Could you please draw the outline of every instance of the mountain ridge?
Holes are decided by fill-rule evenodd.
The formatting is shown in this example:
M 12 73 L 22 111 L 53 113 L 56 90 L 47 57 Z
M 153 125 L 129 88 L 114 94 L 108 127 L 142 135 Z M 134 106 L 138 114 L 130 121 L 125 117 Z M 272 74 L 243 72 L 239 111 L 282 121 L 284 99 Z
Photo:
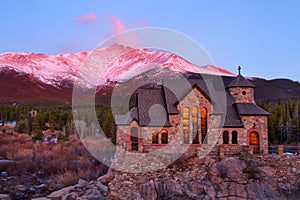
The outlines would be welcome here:
M 180 71 L 188 71 L 205 73 L 210 74 L 216 74 L 233 76 L 234 74 L 222 68 L 210 65 L 199 67 L 174 54 L 152 50 L 142 49 L 136 49 L 119 45 L 111 45 L 113 46 L 106 47 L 89 52 L 82 52 L 67 54 L 61 54 L 53 55 L 29 53 L 12 53 L 12 52 L 0 54 L 0 70 L 10 69 L 27 74 L 31 74 L 31 76 L 47 84 L 50 84 L 56 87 L 59 87 L 59 82 L 64 79 L 74 82 L 75 81 L 79 81 L 79 75 L 91 61 L 100 64 L 108 62 L 106 70 L 103 70 L 103 74 L 99 79 L 99 85 L 104 85 L 107 80 L 116 81 L 127 81 L 123 79 L 127 79 L 131 77 L 128 72 L 136 73 L 136 70 L 148 70 L 141 68 L 146 68 L 151 64 L 158 64 L 166 67 L 170 67 L 175 70 Z M 102 71 L 101 69 L 95 69 L 91 67 L 86 70 L 96 70 L 96 72 Z M 126 71 L 128 77 L 122 77 Z M 95 57 L 99 60 L 94 61 Z
M 72 89 L 75 82 L 85 83 L 78 74 L 83 75 L 82 65 L 90 60 L 85 59 L 93 56 L 101 58 L 100 63 L 107 61 L 111 61 L 103 72 L 99 78 L 97 73 L 100 69 L 91 69 L 87 75 L 91 74 L 98 78 L 94 83 L 98 83 L 92 88 L 97 88 L 97 92 L 96 96 L 99 98 L 107 98 L 111 93 L 115 82 L 124 82 L 133 78 L 141 74 L 149 72 L 158 66 L 167 68 L 175 73 L 179 72 L 183 74 L 188 73 L 218 75 L 223 77 L 224 85 L 228 84 L 236 75 L 220 67 L 209 65 L 202 67 L 196 66 L 180 57 L 169 52 L 160 52 L 155 50 L 141 49 L 136 49 L 119 45 L 114 45 L 100 49 L 97 49 L 92 52 L 82 52 L 66 54 L 49 55 L 45 54 L 25 53 L 8 53 L 0 54 L 0 85 L 2 86 L 0 92 L 0 103 L 7 102 L 29 102 L 33 101 L 68 102 L 72 102 Z M 264 101 L 271 104 L 279 99 L 300 99 L 300 83 L 292 80 L 280 78 L 270 80 L 254 77 L 249 79 L 256 86 L 255 97 L 256 101 Z M 160 75 L 158 74 L 152 74 L 149 80 L 154 80 Z

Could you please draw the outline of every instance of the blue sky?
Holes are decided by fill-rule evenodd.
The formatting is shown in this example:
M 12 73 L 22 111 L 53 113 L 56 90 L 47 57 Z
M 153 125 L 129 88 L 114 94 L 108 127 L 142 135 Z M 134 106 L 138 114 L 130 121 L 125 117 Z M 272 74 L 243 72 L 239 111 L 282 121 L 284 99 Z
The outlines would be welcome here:
M 29 52 L 53 54 L 91 50 L 107 37 L 120 30 L 148 26 L 160 27 L 177 30 L 193 38 L 206 49 L 217 65 L 222 67 L 232 72 L 236 72 L 237 65 L 242 65 L 244 76 L 252 76 L 270 79 L 275 78 L 289 78 L 300 82 L 300 1 L 289 1 L 263 0 L 245 1 L 239 0 L 218 1 L 214 0 L 208 1 L 154 1 L 126 0 L 120 1 L 88 0 L 1 0 L 0 24 L 1 28 L 0 39 L 0 53 L 7 52 Z

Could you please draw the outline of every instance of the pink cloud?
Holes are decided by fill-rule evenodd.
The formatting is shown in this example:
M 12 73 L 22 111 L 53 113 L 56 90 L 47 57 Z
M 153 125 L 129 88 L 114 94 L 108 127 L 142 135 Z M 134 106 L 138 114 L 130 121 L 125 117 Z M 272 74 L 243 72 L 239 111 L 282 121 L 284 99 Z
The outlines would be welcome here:
M 117 34 L 122 32 L 126 30 L 126 27 L 121 21 L 111 14 L 107 14 L 106 17 L 110 20 L 112 21 L 114 27 L 113 28 L 113 34 Z
M 88 13 L 84 15 L 82 15 L 80 16 L 75 19 L 74 20 L 75 23 L 82 24 L 92 22 L 97 22 L 98 20 L 97 16 L 93 13 L 95 12 L 91 12 L 89 13 Z
M 128 27 L 130 28 L 134 27 L 134 28 L 138 27 L 145 26 L 148 24 L 148 21 L 144 20 L 139 21 L 133 25 L 125 26 L 125 24 L 119 19 L 113 15 L 111 14 L 106 14 L 106 18 L 110 21 L 112 22 L 113 28 L 112 32 L 106 36 L 108 37 L 112 35 L 121 33 L 125 31 Z M 118 37 L 116 43 L 123 44 L 125 44 L 125 42 L 127 46 L 135 47 L 137 44 L 137 36 L 134 34 L 130 34 L 126 36 L 122 36 Z

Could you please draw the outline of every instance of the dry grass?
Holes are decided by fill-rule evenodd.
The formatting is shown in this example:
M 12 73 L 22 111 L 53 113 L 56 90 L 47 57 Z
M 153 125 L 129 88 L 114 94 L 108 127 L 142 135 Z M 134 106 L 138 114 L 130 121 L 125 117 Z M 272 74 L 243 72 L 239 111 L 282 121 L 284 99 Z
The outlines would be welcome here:
M 30 136 L 21 134 L 5 135 L 7 134 L 0 134 L 0 155 L 1 159 L 12 160 L 15 162 L 5 163 L 0 163 L 0 173 L 5 170 L 9 176 L 14 176 L 19 177 L 24 174 L 32 174 L 53 183 L 53 189 L 74 184 L 80 179 L 91 180 L 107 172 L 107 167 L 96 161 L 85 149 L 80 140 L 60 141 L 56 144 L 48 143 L 39 143 L 37 144 L 32 141 Z

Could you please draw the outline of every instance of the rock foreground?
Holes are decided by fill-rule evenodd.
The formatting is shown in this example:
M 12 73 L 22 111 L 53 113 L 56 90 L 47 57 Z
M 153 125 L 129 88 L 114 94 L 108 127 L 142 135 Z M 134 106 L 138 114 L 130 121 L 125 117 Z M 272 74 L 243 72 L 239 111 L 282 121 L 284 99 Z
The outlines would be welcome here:
M 77 184 L 52 193 L 46 199 L 63 199 L 67 200 L 80 199 L 152 199 L 160 199 L 300 199 L 300 156 L 284 156 L 272 155 L 256 156 L 244 155 L 239 157 L 228 157 L 218 158 L 214 157 L 198 158 L 181 158 L 165 168 L 158 171 L 140 174 L 135 174 L 117 171 L 110 169 L 106 175 L 99 177 L 97 181 L 87 182 L 81 179 Z

